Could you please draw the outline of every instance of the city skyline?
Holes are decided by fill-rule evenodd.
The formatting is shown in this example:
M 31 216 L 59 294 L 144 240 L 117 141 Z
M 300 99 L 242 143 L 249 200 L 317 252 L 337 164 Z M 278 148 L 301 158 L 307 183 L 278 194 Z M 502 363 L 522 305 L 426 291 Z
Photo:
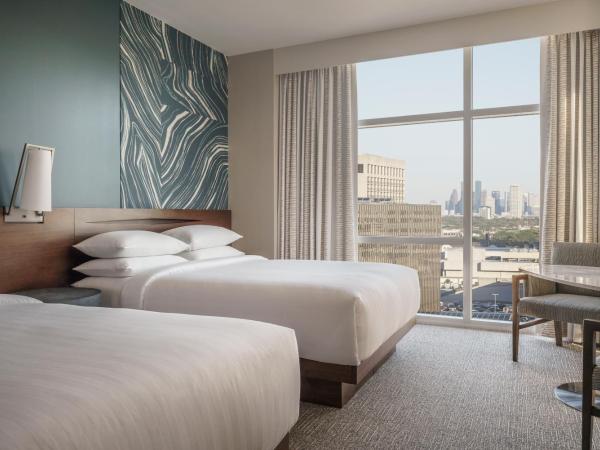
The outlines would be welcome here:
M 360 119 L 461 110 L 463 97 L 462 62 L 462 50 L 447 51 L 361 63 L 357 65 L 358 109 Z M 454 121 L 359 129 L 358 142 L 359 153 L 368 153 L 406 161 L 406 180 L 405 202 L 427 205 L 432 200 L 443 205 L 458 180 L 463 179 L 463 121 Z M 473 120 L 473 178 L 504 189 L 512 184 L 519 185 L 524 192 L 540 192 L 540 138 L 539 115 Z M 473 50 L 474 107 L 486 107 L 504 105 L 534 104 L 539 102 L 539 70 L 540 39 L 525 40 L 477 47 Z
M 485 180 L 475 179 L 473 183 L 472 215 L 481 219 L 473 224 L 473 257 L 474 267 L 473 314 L 505 321 L 510 313 L 511 297 L 510 276 L 525 264 L 535 264 L 539 259 L 539 235 L 530 219 L 539 216 L 539 195 L 531 192 L 523 192 L 520 185 L 512 184 L 507 186 L 490 188 Z M 443 205 L 427 203 L 413 203 L 405 201 L 407 163 L 403 160 L 372 154 L 359 154 L 357 168 L 358 230 L 360 236 L 446 236 L 463 237 L 460 225 L 463 213 L 464 185 L 462 181 L 452 189 Z M 464 265 L 462 246 L 433 244 L 427 245 L 360 243 L 358 260 L 406 265 L 418 270 L 421 287 L 421 299 L 420 312 L 447 315 L 461 314 L 464 289 L 463 269 Z M 487 222 L 496 217 L 518 219 L 520 223 L 516 227 L 513 221 Z M 457 220 L 447 216 L 459 214 Z M 520 222 L 524 217 L 528 223 Z
M 474 186 L 472 198 L 472 212 L 476 214 L 482 215 L 481 208 L 489 208 L 492 217 L 506 215 L 512 217 L 519 218 L 523 216 L 529 216 L 534 217 L 539 216 L 540 195 L 536 192 L 530 192 L 522 191 L 520 185 L 516 184 L 510 184 L 507 189 L 484 189 L 484 183 L 480 180 L 474 180 L 473 186 Z M 447 200 L 442 205 L 443 209 L 447 215 L 460 215 L 464 214 L 464 208 L 462 204 L 463 199 L 462 180 L 460 183 L 460 190 L 453 188 Z
M 464 214 L 463 200 L 464 194 L 462 180 L 459 188 L 453 187 L 449 195 L 442 201 L 431 200 L 427 202 L 416 203 L 405 200 L 407 166 L 405 160 L 373 154 L 362 154 L 358 154 L 357 187 L 359 201 L 419 204 L 439 204 L 443 215 L 460 215 Z M 539 216 L 539 209 L 540 199 L 538 193 L 521 190 L 521 184 L 511 184 L 501 188 L 497 186 L 491 188 L 479 178 L 473 181 L 472 212 L 476 215 L 487 218 L 507 216 L 518 218 L 525 216 Z

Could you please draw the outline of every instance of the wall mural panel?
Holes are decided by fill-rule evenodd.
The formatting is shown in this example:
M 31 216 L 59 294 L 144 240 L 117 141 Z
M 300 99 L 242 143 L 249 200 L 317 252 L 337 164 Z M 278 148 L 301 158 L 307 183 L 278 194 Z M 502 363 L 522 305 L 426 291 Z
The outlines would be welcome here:
M 121 201 L 123 207 L 138 208 L 227 209 L 228 199 L 227 62 L 225 56 L 128 4 L 121 2 Z

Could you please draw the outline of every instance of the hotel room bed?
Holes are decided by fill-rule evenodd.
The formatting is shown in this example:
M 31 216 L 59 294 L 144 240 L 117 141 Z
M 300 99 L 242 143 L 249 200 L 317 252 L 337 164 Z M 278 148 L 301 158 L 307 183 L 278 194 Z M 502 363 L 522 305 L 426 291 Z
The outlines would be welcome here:
M 268 260 L 258 256 L 239 256 L 235 257 L 183 263 L 148 271 L 125 280 L 90 277 L 78 282 L 76 286 L 95 287 L 101 289 L 114 306 L 155 311 L 244 318 L 282 325 L 295 330 L 303 366 L 303 378 L 330 378 L 317 363 L 329 365 L 324 368 L 336 371 L 349 371 L 349 375 L 334 375 L 335 381 L 357 385 L 369 374 L 358 374 L 355 369 L 373 357 L 377 359 L 368 364 L 371 370 L 395 349 L 396 342 L 413 323 L 420 304 L 419 282 L 416 270 L 397 265 L 319 261 Z M 340 407 L 352 394 L 345 398 L 322 402 Z M 304 395 L 309 386 L 303 383 L 303 399 L 321 402 L 313 395 Z M 312 388 L 324 389 L 328 387 L 312 383 Z M 376 355 L 382 347 L 386 350 L 384 354 Z
M 298 417 L 300 381 L 296 341 L 293 331 L 286 328 L 245 320 L 137 311 L 128 309 L 89 308 L 66 305 L 48 305 L 18 297 L 0 295 L 0 449 L 191 449 L 273 449 L 283 440 Z

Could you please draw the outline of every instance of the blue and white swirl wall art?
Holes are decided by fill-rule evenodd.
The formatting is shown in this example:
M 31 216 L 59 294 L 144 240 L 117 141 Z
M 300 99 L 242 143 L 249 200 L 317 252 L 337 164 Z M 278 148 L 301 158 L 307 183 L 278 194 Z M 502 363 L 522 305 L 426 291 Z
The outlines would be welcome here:
M 228 199 L 227 61 L 224 55 L 180 32 L 157 19 L 122 1 L 120 31 L 121 101 L 121 207 L 139 208 L 227 209 Z

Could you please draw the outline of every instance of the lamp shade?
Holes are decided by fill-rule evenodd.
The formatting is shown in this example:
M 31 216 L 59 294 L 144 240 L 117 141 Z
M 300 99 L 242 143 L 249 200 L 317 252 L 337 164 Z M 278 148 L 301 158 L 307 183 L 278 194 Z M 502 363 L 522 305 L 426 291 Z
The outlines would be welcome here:
M 26 166 L 24 172 L 23 187 L 20 205 L 21 208 L 32 211 L 52 211 L 51 193 L 52 191 L 51 184 L 51 177 L 53 154 L 51 150 L 42 148 L 30 147 L 28 150 Z

